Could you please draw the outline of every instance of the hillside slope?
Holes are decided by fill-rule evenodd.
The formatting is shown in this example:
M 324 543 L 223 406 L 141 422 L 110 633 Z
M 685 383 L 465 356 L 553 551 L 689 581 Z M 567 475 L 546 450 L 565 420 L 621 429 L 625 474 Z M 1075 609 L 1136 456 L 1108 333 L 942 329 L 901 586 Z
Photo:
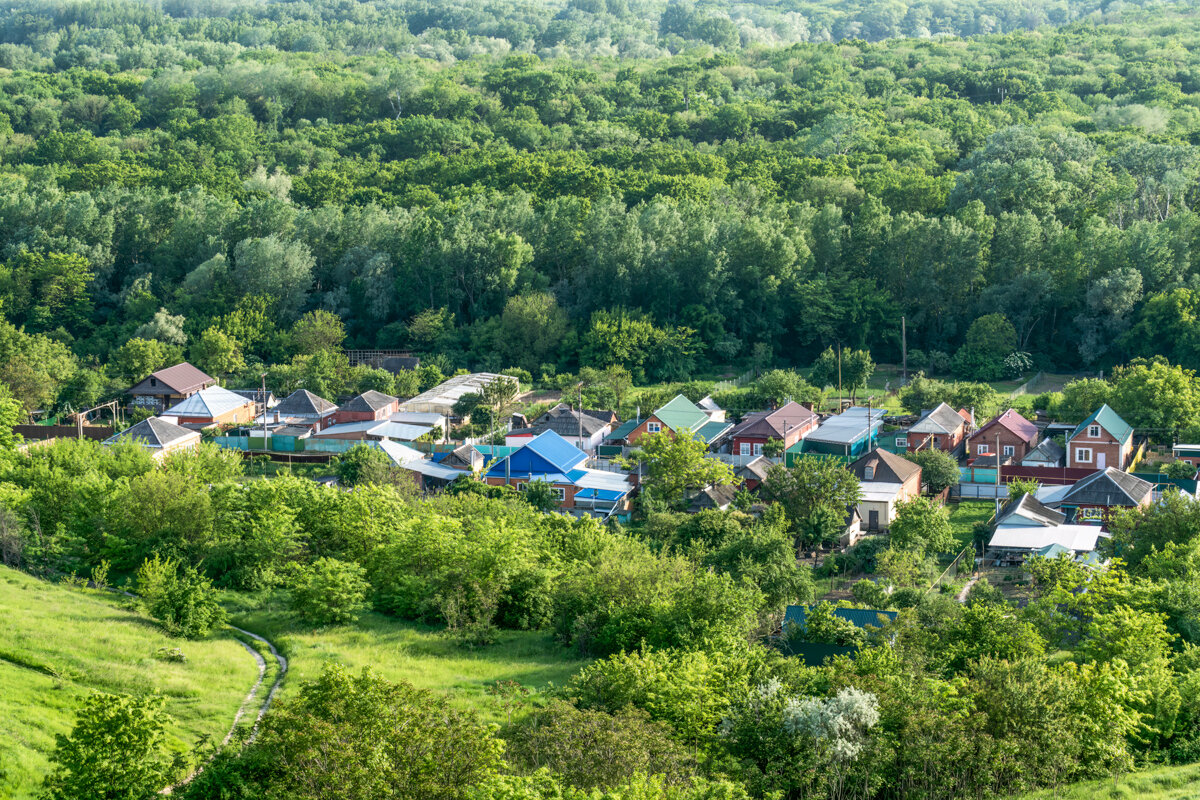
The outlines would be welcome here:
M 0 696 L 0 798 L 29 798 L 36 794 L 55 743 L 55 734 L 69 732 L 79 700 L 93 690 L 137 694 L 159 692 L 168 698 L 167 709 L 174 718 L 172 745 L 180 750 L 191 746 L 204 734 L 219 742 L 227 731 L 242 700 L 259 673 L 253 659 L 231 635 L 223 633 L 209 641 L 193 642 L 169 638 L 151 619 L 127 608 L 127 602 L 116 596 L 41 582 L 23 573 L 0 567 Z M 186 655 L 187 663 L 172 663 L 155 659 L 154 652 L 162 647 L 180 647 Z

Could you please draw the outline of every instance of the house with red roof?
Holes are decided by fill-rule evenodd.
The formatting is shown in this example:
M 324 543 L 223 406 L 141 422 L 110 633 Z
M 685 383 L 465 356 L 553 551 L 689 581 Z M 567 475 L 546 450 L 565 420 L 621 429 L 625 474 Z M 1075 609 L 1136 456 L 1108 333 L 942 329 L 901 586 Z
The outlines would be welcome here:
M 189 363 L 184 362 L 156 371 L 126 391 L 132 396 L 131 405 L 151 409 L 157 413 L 168 407 L 188 398 L 206 388 L 216 384 L 216 380 Z
M 1035 424 L 1021 415 L 1015 409 L 1011 408 L 984 425 L 967 438 L 967 457 L 972 460 L 980 457 L 999 456 L 999 463 L 1004 463 L 1009 460 L 1020 462 L 1036 447 L 1039 433 Z

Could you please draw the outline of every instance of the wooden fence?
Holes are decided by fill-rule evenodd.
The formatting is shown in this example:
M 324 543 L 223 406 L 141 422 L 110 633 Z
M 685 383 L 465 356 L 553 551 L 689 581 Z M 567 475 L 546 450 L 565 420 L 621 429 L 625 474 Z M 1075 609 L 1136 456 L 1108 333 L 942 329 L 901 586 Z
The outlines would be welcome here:
M 78 438 L 80 429 L 73 425 L 15 425 L 13 431 L 28 440 L 38 440 L 60 438 Z M 99 441 L 106 440 L 114 434 L 114 428 L 110 426 L 99 426 L 85 425 L 82 430 L 84 438 Z

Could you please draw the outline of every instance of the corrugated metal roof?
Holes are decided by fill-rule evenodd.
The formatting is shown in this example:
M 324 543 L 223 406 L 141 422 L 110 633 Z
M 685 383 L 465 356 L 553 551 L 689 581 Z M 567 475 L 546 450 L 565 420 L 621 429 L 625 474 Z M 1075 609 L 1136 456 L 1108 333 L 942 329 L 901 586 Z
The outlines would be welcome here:
M 357 412 L 374 412 L 391 404 L 398 401 L 398 398 L 373 390 L 369 390 L 353 397 L 340 407 L 340 411 Z
M 379 449 L 383 451 L 392 461 L 396 466 L 402 466 L 411 462 L 423 459 L 424 454 L 414 449 L 393 441 L 387 440 L 383 440 L 376 443 Z
M 202 387 L 213 384 L 215 380 L 210 376 L 189 363 L 183 362 L 173 366 L 156 371 L 149 376 L 178 393 L 184 393 L 197 390 Z
M 870 409 L 870 423 L 868 423 L 868 407 L 852 407 L 841 414 L 828 419 L 805 439 L 810 441 L 844 445 L 852 445 L 867 437 L 869 428 L 879 428 L 886 413 L 884 409 Z M 799 443 L 793 447 L 798 447 Z
M 1133 428 L 1111 409 L 1107 404 L 1103 404 L 1099 409 L 1078 425 L 1067 439 L 1068 442 L 1077 437 L 1091 424 L 1098 424 L 1118 441 L 1123 443 L 1133 434 Z
M 151 417 L 140 422 L 123 431 L 112 436 L 105 440 L 106 444 L 121 442 L 135 442 L 150 448 L 162 448 L 186 439 L 199 437 L 199 433 L 159 418 Z
M 1001 527 L 996 530 L 987 547 L 1024 550 L 1035 550 L 1057 544 L 1076 552 L 1086 552 L 1096 549 L 1097 540 L 1103 534 L 1100 526 L 1065 524 L 1056 526 Z
M 624 440 L 641 422 L 636 419 L 631 419 L 624 422 L 609 434 L 606 438 L 608 440 Z
M 337 410 L 337 406 L 331 402 L 320 397 L 305 389 L 298 389 L 278 404 L 272 411 L 282 416 L 317 416 Z
M 681 394 L 675 396 L 672 400 L 654 412 L 654 416 L 672 430 L 676 432 L 687 431 L 696 432 L 709 420 L 708 414 Z
M 224 414 L 255 405 L 254 402 L 241 395 L 218 386 L 213 386 L 201 390 L 173 406 L 164 413 L 168 415 L 179 416 L 215 418 Z
M 887 621 L 893 620 L 898 616 L 898 612 L 872 609 L 834 608 L 833 614 L 852 623 L 857 627 L 864 628 L 869 626 L 880 627 Z M 811 606 L 789 605 L 785 612 L 784 625 L 794 624 L 804 628 L 806 616 Z
M 927 412 L 909 429 L 909 433 L 950 434 L 964 426 L 967 422 L 961 415 L 950 406 L 943 402 L 933 409 Z
M 711 421 L 704 424 L 695 432 L 695 436 L 708 445 L 720 438 L 733 427 L 731 423 L 715 421 Z

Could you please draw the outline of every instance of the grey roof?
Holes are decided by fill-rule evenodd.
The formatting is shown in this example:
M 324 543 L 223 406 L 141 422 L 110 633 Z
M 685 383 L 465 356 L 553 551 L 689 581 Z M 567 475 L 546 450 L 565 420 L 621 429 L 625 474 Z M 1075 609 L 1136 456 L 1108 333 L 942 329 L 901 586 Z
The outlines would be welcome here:
M 418 368 L 420 364 L 420 357 L 393 356 L 385 358 L 380 361 L 380 367 L 394 374 L 404 370 L 414 370 Z
M 1135 476 L 1112 467 L 1108 467 L 1076 482 L 1055 504 L 1059 505 L 1138 506 L 1153 494 L 1153 484 Z
M 919 420 L 908 430 L 915 433 L 946 434 L 952 433 L 965 425 L 966 421 L 961 415 L 950 406 L 943 402 L 934 409 L 924 412 Z
M 156 417 L 150 417 L 107 439 L 108 443 L 129 441 L 156 448 L 167 447 L 179 441 L 198 436 L 197 432 Z
M 1026 461 L 1061 464 L 1065 455 L 1065 449 L 1052 439 L 1047 438 L 1040 443 L 1022 459 L 1022 464 Z
M 339 410 L 351 412 L 374 412 L 398 401 L 398 398 L 373 390 L 368 390 L 352 398 L 340 406 Z
M 282 401 L 272 410 L 282 416 L 294 415 L 303 416 L 319 415 L 337 410 L 337 406 L 331 402 L 312 393 L 305 389 L 298 389 Z
M 910 478 L 921 471 L 921 466 L 901 456 L 889 452 L 880 448 L 876 448 L 849 465 L 849 469 L 863 482 L 878 482 L 903 484 Z M 873 467 L 873 476 L 868 480 L 865 476 L 867 466 Z
M 692 499 L 688 510 L 692 513 L 707 509 L 722 509 L 728 506 L 733 500 L 737 492 L 736 487 L 729 485 L 709 486 L 702 490 Z
M 1064 524 L 1066 520 L 1065 515 L 1040 502 L 1032 494 L 1026 494 L 1017 500 L 1008 502 L 1001 510 L 995 519 L 995 525 L 999 525 L 1015 515 L 1045 526 L 1055 526 Z
M 603 430 L 609 423 L 586 411 L 581 412 L 564 405 L 559 405 L 546 412 L 534 420 L 528 428 L 511 431 L 514 433 L 532 433 L 536 435 L 551 430 L 562 436 L 578 436 L 581 427 L 585 438 Z
M 263 393 L 261 389 L 255 388 L 249 388 L 247 389 L 231 389 L 232 392 L 250 400 L 257 402 L 261 402 Z M 266 394 L 266 403 L 268 407 L 276 403 L 277 399 L 273 393 L 268 390 Z
M 736 475 L 744 480 L 747 479 L 756 479 L 762 481 L 766 479 L 769 469 L 774 463 L 764 456 L 759 456 L 745 464 L 736 470 Z
M 310 436 L 312 432 L 311 428 L 303 426 L 291 425 L 287 425 L 282 427 L 278 428 L 273 431 L 273 436 L 281 436 L 303 438 Z

